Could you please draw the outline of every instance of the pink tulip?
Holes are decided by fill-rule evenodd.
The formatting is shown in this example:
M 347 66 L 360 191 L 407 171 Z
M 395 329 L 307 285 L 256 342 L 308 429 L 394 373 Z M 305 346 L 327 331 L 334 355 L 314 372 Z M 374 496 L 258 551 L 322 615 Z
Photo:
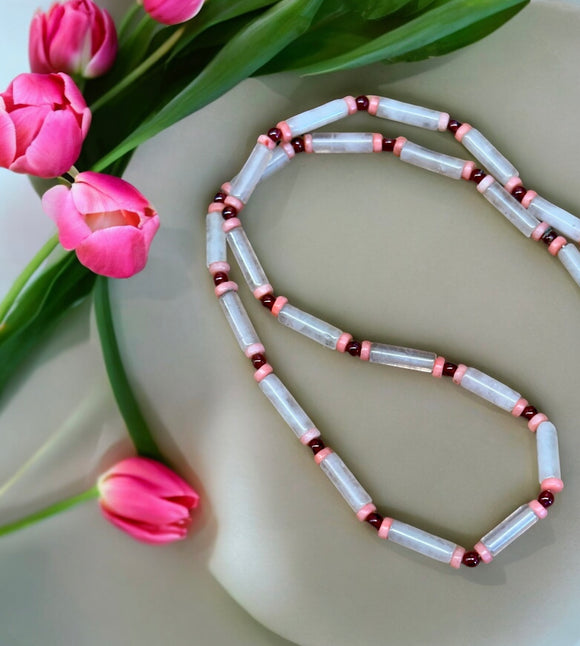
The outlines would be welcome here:
M 71 187 L 59 185 L 47 190 L 42 199 L 43 209 L 55 222 L 59 232 L 59 241 L 66 250 L 74 249 L 80 262 L 97 274 L 115 278 L 127 278 L 141 271 L 145 266 L 151 242 L 159 226 L 158 214 L 142 194 L 128 182 L 113 176 L 87 171 L 78 174 Z
M 143 6 L 146 12 L 156 21 L 167 25 L 172 25 L 184 22 L 198 14 L 204 4 L 204 0 L 143 0 Z
M 152 544 L 161 544 L 185 539 L 191 522 L 190 511 L 198 507 L 199 495 L 183 480 L 167 467 L 156 461 L 141 457 L 132 457 L 118 463 L 100 477 L 97 484 L 100 495 L 99 503 L 105 518 L 137 540 Z
M 113 20 L 107 11 L 98 7 L 92 0 L 69 0 L 63 3 L 57 2 L 45 13 L 38 11 L 31 22 L 29 38 L 29 58 L 32 71 L 41 73 L 62 72 L 87 78 L 94 78 L 107 72 L 114 62 L 117 51 L 117 36 Z
M 77 159 L 90 125 L 91 114 L 80 92 L 70 77 L 65 74 L 36 74 L 30 73 L 17 76 L 4 93 L 0 93 L 0 167 L 45 178 L 55 177 L 69 170 Z

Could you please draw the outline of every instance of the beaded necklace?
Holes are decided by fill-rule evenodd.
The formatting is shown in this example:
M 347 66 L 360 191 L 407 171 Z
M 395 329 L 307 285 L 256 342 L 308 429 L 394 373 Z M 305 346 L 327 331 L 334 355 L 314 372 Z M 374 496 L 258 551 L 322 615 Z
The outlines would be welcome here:
M 516 169 L 476 128 L 450 118 L 449 114 L 378 96 L 347 97 L 327 103 L 282 121 L 260 137 L 237 177 L 223 185 L 209 206 L 206 218 L 207 263 L 222 310 L 243 352 L 255 369 L 254 378 L 261 390 L 301 442 L 312 450 L 315 460 L 360 520 L 372 526 L 379 536 L 455 568 L 477 566 L 481 561 L 488 563 L 500 552 L 547 514 L 556 493 L 563 489 L 560 468 L 557 431 L 553 423 L 513 389 L 475 368 L 453 363 L 435 353 L 376 342 L 354 340 L 352 335 L 290 304 L 285 296 L 276 295 L 249 241 L 238 216 L 247 203 L 258 182 L 284 167 L 297 153 L 372 153 L 391 152 L 402 161 L 451 178 L 473 182 L 479 192 L 526 237 L 545 243 L 550 254 L 557 256 L 576 282 L 580 285 L 580 251 L 562 235 L 580 242 L 580 219 L 524 187 Z M 372 363 L 429 373 L 436 378 L 449 377 L 455 383 L 517 417 L 523 418 L 536 437 L 540 492 L 537 498 L 520 506 L 490 531 L 469 551 L 453 542 L 377 512 L 370 496 L 338 455 L 322 441 L 320 432 L 267 362 L 265 350 L 237 293 L 238 285 L 229 279 L 226 242 L 230 249 L 253 296 L 283 325 L 326 347 Z M 377 133 L 312 133 L 317 129 L 359 111 L 365 111 L 374 116 L 426 129 L 452 133 L 486 170 L 479 169 L 474 162 L 439 153 L 415 144 L 403 137 L 389 138 Z

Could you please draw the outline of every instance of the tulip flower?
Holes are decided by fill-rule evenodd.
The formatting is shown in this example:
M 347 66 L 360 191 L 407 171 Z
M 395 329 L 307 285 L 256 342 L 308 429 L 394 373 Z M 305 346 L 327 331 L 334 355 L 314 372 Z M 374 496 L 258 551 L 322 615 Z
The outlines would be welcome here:
M 52 178 L 67 172 L 77 159 L 90 125 L 91 114 L 80 92 L 70 77 L 62 73 L 48 75 L 30 73 L 17 76 L 5 92 L 0 93 L 0 166 L 21 173 L 26 173 L 44 178 Z
M 198 14 L 204 4 L 204 0 L 142 0 L 143 7 L 148 14 L 156 21 L 167 25 L 175 25 L 186 21 Z
M 42 199 L 43 210 L 56 222 L 60 242 L 66 250 L 74 249 L 80 262 L 97 274 L 117 278 L 127 278 L 142 270 L 146 264 L 150 245 L 159 225 L 159 216 L 143 195 L 129 183 L 116 177 L 88 171 L 79 173 L 70 187 L 60 185 L 47 190 Z
M 191 523 L 191 511 L 197 507 L 199 500 L 198 494 L 183 480 L 167 467 L 157 461 L 141 457 L 132 457 L 119 462 L 99 478 L 97 485 L 100 497 L 99 502 L 102 512 L 107 520 L 137 540 L 152 544 L 161 544 L 184 539 Z
M 114 62 L 117 52 L 117 36 L 113 20 L 107 11 L 98 7 L 92 0 L 69 0 L 63 3 L 56 2 L 45 14 L 39 10 L 34 16 L 30 26 L 29 41 L 29 58 L 32 71 L 40 73 L 63 72 L 73 76 L 81 76 L 87 78 L 95 78 L 107 72 Z

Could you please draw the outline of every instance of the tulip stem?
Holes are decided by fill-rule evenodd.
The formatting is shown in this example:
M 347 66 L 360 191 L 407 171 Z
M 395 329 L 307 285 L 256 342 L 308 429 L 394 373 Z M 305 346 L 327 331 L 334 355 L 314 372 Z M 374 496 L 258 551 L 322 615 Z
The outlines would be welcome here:
M 128 10 L 122 20 L 118 30 L 118 38 L 120 42 L 123 39 L 127 32 L 136 14 L 139 10 L 141 6 L 140 2 L 135 2 Z
M 17 299 L 32 276 L 57 246 L 59 242 L 58 238 L 58 234 L 54 234 L 40 249 L 17 278 L 6 295 L 0 303 L 0 324 L 3 322 Z
M 0 526 L 0 536 L 6 535 L 14 532 L 34 524 L 44 519 L 58 514 L 86 501 L 98 498 L 99 492 L 96 485 L 86 491 L 58 502 L 17 521 Z

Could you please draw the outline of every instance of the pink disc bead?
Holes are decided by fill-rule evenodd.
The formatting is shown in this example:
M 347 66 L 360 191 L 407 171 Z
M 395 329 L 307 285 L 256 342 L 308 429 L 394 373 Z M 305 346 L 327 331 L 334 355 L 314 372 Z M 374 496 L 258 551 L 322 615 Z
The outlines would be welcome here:
M 459 142 L 461 142 L 464 136 L 472 129 L 471 125 L 467 123 L 463 123 L 457 130 L 455 134 L 455 139 Z
M 559 478 L 552 477 L 544 479 L 541 483 L 541 490 L 547 490 L 558 493 L 562 491 L 564 487 L 564 482 Z
M 538 196 L 537 192 L 530 190 L 529 189 L 522 199 L 521 203 L 524 208 L 528 208 L 533 199 L 534 199 Z
M 440 356 L 438 356 L 435 361 L 432 371 L 432 375 L 437 378 L 438 378 L 442 377 L 444 364 L 445 364 L 445 358 Z
M 311 153 L 313 152 L 312 141 L 312 135 L 308 134 L 307 134 L 303 136 L 304 146 L 304 151 L 307 153 Z
M 254 297 L 259 300 L 264 296 L 273 293 L 273 286 L 268 283 L 267 283 L 256 288 L 253 292 Z
M 563 246 L 567 244 L 566 238 L 562 236 L 558 236 L 552 241 L 548 247 L 548 250 L 551 255 L 556 256 Z
M 273 372 L 273 368 L 270 364 L 266 363 L 254 373 L 254 378 L 257 383 L 259 383 L 266 377 Z
M 209 205 L 208 209 L 208 213 L 218 212 L 221 213 L 225 207 L 225 203 L 221 203 L 213 202 Z
M 286 154 L 289 159 L 292 159 L 295 155 L 296 154 L 294 149 L 290 143 L 283 143 L 281 147 L 282 147 Z
M 223 222 L 222 227 L 223 230 L 226 234 L 232 230 L 241 226 L 241 222 L 238 218 L 234 217 L 227 220 Z
M 277 123 L 276 127 L 281 131 L 282 135 L 282 140 L 285 142 L 289 142 L 292 138 L 292 133 L 290 128 L 288 125 L 285 121 L 280 121 L 282 122 Z
M 299 438 L 301 443 L 304 445 L 308 445 L 309 442 L 314 439 L 320 437 L 320 431 L 316 428 L 312 428 L 307 431 Z
M 466 550 L 462 546 L 457 546 L 454 551 L 450 560 L 449 565 L 455 569 L 459 569 L 461 565 L 462 561 L 464 555 Z
M 210 264 L 208 268 L 209 272 L 213 276 L 218 273 L 229 273 L 230 269 L 229 263 L 224 261 L 217 261 Z
M 528 422 L 528 428 L 534 433 L 542 422 L 548 421 L 548 417 L 542 413 L 538 413 L 532 417 Z
M 383 539 L 388 539 L 388 535 L 393 522 L 393 518 L 385 517 L 382 522 L 380 527 L 378 531 L 378 536 Z
M 379 105 L 380 97 L 373 95 L 368 95 L 369 102 L 368 113 L 371 115 L 375 116 Z
M 520 398 L 516 403 L 513 408 L 511 412 L 512 415 L 518 418 L 529 403 L 525 398 Z
M 328 447 L 326 447 L 313 456 L 316 463 L 318 465 L 331 454 L 334 453 L 332 449 Z
M 542 506 L 538 500 L 533 500 L 528 503 L 528 505 L 536 515 L 538 518 L 543 519 L 548 515 L 548 510 Z
M 224 201 L 224 204 L 227 205 L 234 207 L 238 212 L 242 210 L 245 206 L 243 202 L 239 199 L 233 196 L 229 195 L 228 195 Z
M 464 180 L 469 181 L 471 177 L 472 172 L 476 169 L 476 164 L 472 161 L 466 161 L 464 164 L 462 171 L 461 176 Z
M 370 357 L 371 347 L 371 342 L 367 340 L 366 340 L 361 343 L 361 350 L 360 359 L 364 361 L 369 361 Z
M 276 143 L 266 135 L 263 134 L 258 137 L 257 142 L 258 143 L 265 146 L 266 147 L 270 150 L 272 150 L 276 147 Z
M 238 284 L 233 281 L 227 281 L 222 283 L 221 283 L 215 287 L 214 292 L 217 297 L 221 296 L 227 292 L 232 291 L 238 291 Z
M 343 98 L 347 106 L 349 115 L 355 114 L 358 110 L 358 109 L 355 98 L 351 96 L 347 96 Z
M 482 179 L 477 185 L 476 187 L 478 191 L 478 192 L 483 193 L 495 182 L 495 179 L 490 175 L 488 175 Z
M 395 143 L 393 150 L 394 155 L 399 157 L 401 153 L 403 148 L 407 141 L 408 140 L 404 137 L 401 136 L 396 138 Z
M 459 364 L 452 378 L 453 382 L 457 384 L 458 385 L 460 385 L 463 378 L 467 370 L 467 366 L 463 364 Z
M 249 358 L 255 354 L 263 354 L 265 353 L 265 349 L 262 343 L 255 343 L 250 345 L 246 348 L 246 349 L 244 353 Z
M 512 190 L 518 186 L 521 186 L 523 182 L 519 176 L 513 176 L 504 184 L 504 188 L 511 194 Z
M 226 182 L 222 184 L 221 189 L 223 192 L 229 195 L 229 194 L 231 190 L 231 182 Z
M 367 518 L 367 516 L 376 511 L 376 506 L 371 503 L 366 503 L 356 514 L 357 518 L 362 522 Z
M 448 113 L 442 112 L 439 117 L 438 130 L 442 132 L 446 131 L 450 120 L 450 116 Z
M 547 230 L 551 227 L 547 222 L 540 222 L 536 227 L 532 233 L 531 238 L 536 241 L 539 241 Z
M 287 297 L 282 296 L 278 296 L 275 301 L 272 307 L 271 311 L 273 315 L 277 317 L 279 313 L 282 308 L 288 301 Z
M 340 352 L 344 353 L 348 344 L 353 338 L 351 334 L 344 332 L 339 338 L 336 345 L 336 350 Z
M 475 551 L 480 555 L 481 559 L 484 563 L 488 563 L 492 561 L 493 556 L 486 546 L 482 542 L 478 542 L 474 547 Z
M 373 133 L 373 152 L 377 153 L 381 153 L 382 151 L 382 144 L 383 138 L 381 134 L 377 133 Z

